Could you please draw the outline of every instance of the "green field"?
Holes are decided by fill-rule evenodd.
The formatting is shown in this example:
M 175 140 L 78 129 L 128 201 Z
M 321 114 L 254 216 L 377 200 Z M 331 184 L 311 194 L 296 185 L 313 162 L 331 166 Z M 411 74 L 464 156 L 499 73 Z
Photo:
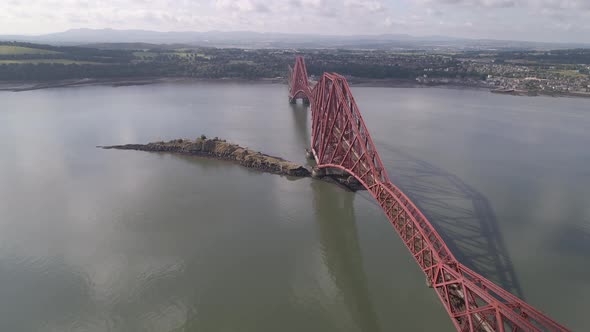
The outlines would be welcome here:
M 164 52 L 160 53 L 147 51 L 137 51 L 133 52 L 133 55 L 138 58 L 144 60 L 150 60 L 161 54 L 162 55 L 168 55 L 175 56 L 179 57 L 183 59 L 188 59 L 194 56 L 195 57 L 207 59 L 211 59 L 211 57 L 202 53 L 193 53 L 192 51 L 185 49 L 179 49 L 172 52 Z
M 587 77 L 588 75 L 580 73 L 576 70 L 558 70 L 557 73 L 561 75 L 561 76 L 573 78 L 580 78 Z
M 229 63 L 231 65 L 243 64 L 250 65 L 255 65 L 255 62 L 250 60 L 230 60 Z
M 164 53 L 170 55 L 175 55 L 185 59 L 193 56 L 195 57 L 207 59 L 211 59 L 211 57 L 202 53 L 195 53 L 189 50 L 190 51 L 185 51 L 185 49 L 179 49 L 172 52 Z
M 161 54 L 166 55 L 170 55 L 179 57 L 185 59 L 189 58 L 193 54 L 189 52 L 181 52 L 176 50 L 173 52 L 166 52 Z
M 5 64 L 67 64 L 81 64 L 98 65 L 102 64 L 98 62 L 84 61 L 79 61 L 64 59 L 25 59 L 23 60 L 0 60 L 0 65 Z
M 206 55 L 203 53 L 196 53 L 196 56 L 202 58 L 209 60 L 211 59 L 211 56 L 207 55 Z
M 60 52 L 58 52 L 42 49 L 33 48 L 17 46 L 9 45 L 0 45 L 0 55 L 9 55 L 32 54 L 57 54 Z
M 136 57 L 144 59 L 150 59 L 155 58 L 158 54 L 154 52 L 142 51 L 137 51 L 132 54 Z

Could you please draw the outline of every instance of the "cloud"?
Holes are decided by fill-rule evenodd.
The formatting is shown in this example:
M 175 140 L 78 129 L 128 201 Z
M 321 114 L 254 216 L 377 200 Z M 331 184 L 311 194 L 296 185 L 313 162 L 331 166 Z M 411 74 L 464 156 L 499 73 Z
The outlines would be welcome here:
M 333 21 L 346 22 L 350 30 L 355 28 L 364 31 L 374 29 L 375 19 L 382 20 L 385 16 L 385 12 L 387 8 L 385 1 L 373 0 L 280 0 L 271 2 L 263 0 L 217 0 L 214 7 L 220 15 L 230 15 L 242 17 L 244 23 L 248 23 L 255 28 L 262 24 L 267 28 L 271 26 L 283 26 L 283 32 L 314 32 L 335 33 L 342 32 L 342 28 L 336 28 Z M 285 31 L 285 27 L 300 30 Z
M 265 3 L 265 1 L 249 0 L 216 0 L 216 8 L 220 10 L 225 10 L 243 12 L 270 12 L 269 8 Z
M 483 7 L 500 8 L 504 8 L 513 7 L 518 5 L 523 1 L 515 0 L 422 0 L 420 1 L 427 4 L 456 5 L 476 6 Z
M 432 5 L 458 5 L 491 8 L 509 8 L 513 7 L 551 9 L 576 10 L 590 10 L 590 1 L 586 0 L 419 0 L 419 2 Z
M 346 6 L 350 8 L 355 9 L 365 10 L 371 12 L 376 12 L 383 11 L 387 8 L 386 7 L 382 1 L 373 1 L 353 0 L 346 0 L 343 2 L 345 7 Z
M 542 7 L 548 8 L 568 10 L 570 9 L 577 10 L 590 10 L 590 2 L 587 0 L 544 0 L 540 1 L 530 1 L 532 4 L 537 3 Z
M 99 28 L 142 29 L 164 31 L 246 30 L 290 33 L 359 34 L 404 33 L 418 35 L 449 35 L 458 37 L 544 40 L 548 39 L 590 42 L 590 0 L 272 0 L 103 0 L 99 1 L 81 0 L 3 0 L 0 12 L 0 34 L 46 33 L 75 28 Z

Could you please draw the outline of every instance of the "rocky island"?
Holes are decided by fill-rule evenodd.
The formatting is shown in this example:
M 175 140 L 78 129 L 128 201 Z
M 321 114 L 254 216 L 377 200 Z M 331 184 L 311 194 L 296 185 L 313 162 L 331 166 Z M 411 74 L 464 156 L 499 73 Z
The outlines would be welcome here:
M 255 169 L 265 172 L 296 177 L 307 177 L 311 175 L 310 171 L 301 165 L 287 161 L 281 158 L 270 156 L 226 141 L 218 138 L 208 139 L 204 135 L 195 140 L 183 139 L 178 139 L 165 142 L 154 142 L 146 144 L 131 144 L 107 146 L 99 146 L 99 148 L 108 149 L 135 150 L 153 152 L 163 152 L 212 158 L 222 160 L 232 161 L 244 167 Z
M 354 178 L 345 172 L 338 170 L 321 171 L 312 172 L 304 166 L 276 157 L 261 153 L 239 145 L 230 143 L 225 140 L 217 138 L 209 139 L 203 135 L 195 140 L 185 139 L 177 139 L 166 142 L 155 142 L 144 144 L 132 144 L 105 146 L 97 146 L 97 148 L 108 149 L 131 150 L 166 153 L 180 154 L 213 159 L 230 161 L 245 167 L 258 170 L 264 172 L 295 177 L 308 177 L 312 176 L 321 180 L 336 184 L 350 191 L 364 190 L 363 185 Z

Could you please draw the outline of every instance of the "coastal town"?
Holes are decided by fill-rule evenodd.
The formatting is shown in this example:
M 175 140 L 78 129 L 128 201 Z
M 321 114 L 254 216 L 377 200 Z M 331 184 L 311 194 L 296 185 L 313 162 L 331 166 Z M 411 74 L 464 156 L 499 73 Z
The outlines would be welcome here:
M 536 66 L 528 66 L 519 64 L 503 63 L 482 63 L 467 60 L 463 63 L 469 70 L 486 75 L 485 83 L 496 92 L 538 94 L 567 94 L 583 96 L 590 96 L 590 78 L 589 74 L 590 69 L 590 65 L 583 64 L 571 66 L 567 66 L 551 65 L 540 68 Z

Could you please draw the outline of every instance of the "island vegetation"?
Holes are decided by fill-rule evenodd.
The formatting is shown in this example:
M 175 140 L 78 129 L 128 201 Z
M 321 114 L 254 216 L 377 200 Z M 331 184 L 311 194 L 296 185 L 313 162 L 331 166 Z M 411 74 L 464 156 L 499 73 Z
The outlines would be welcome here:
M 146 144 L 133 144 L 106 146 L 100 148 L 107 149 L 134 150 L 153 152 L 160 152 L 180 154 L 211 158 L 231 161 L 237 163 L 242 166 L 259 170 L 265 172 L 296 177 L 309 177 L 311 174 L 304 166 L 284 160 L 284 159 L 264 154 L 226 141 L 218 138 L 209 139 L 203 135 L 195 140 L 185 139 L 178 139 L 166 142 L 154 142 Z
M 345 172 L 339 170 L 333 169 L 329 171 L 319 171 L 317 167 L 310 170 L 302 165 L 291 162 L 279 157 L 272 156 L 237 145 L 216 137 L 211 139 L 203 135 L 194 140 L 188 139 L 177 139 L 166 142 L 161 141 L 144 144 L 130 144 L 106 146 L 97 146 L 103 149 L 134 150 L 140 151 L 177 154 L 228 161 L 249 168 L 264 172 L 294 177 L 313 177 L 317 179 L 335 184 L 347 190 L 352 191 L 365 190 L 364 186 L 352 176 Z

